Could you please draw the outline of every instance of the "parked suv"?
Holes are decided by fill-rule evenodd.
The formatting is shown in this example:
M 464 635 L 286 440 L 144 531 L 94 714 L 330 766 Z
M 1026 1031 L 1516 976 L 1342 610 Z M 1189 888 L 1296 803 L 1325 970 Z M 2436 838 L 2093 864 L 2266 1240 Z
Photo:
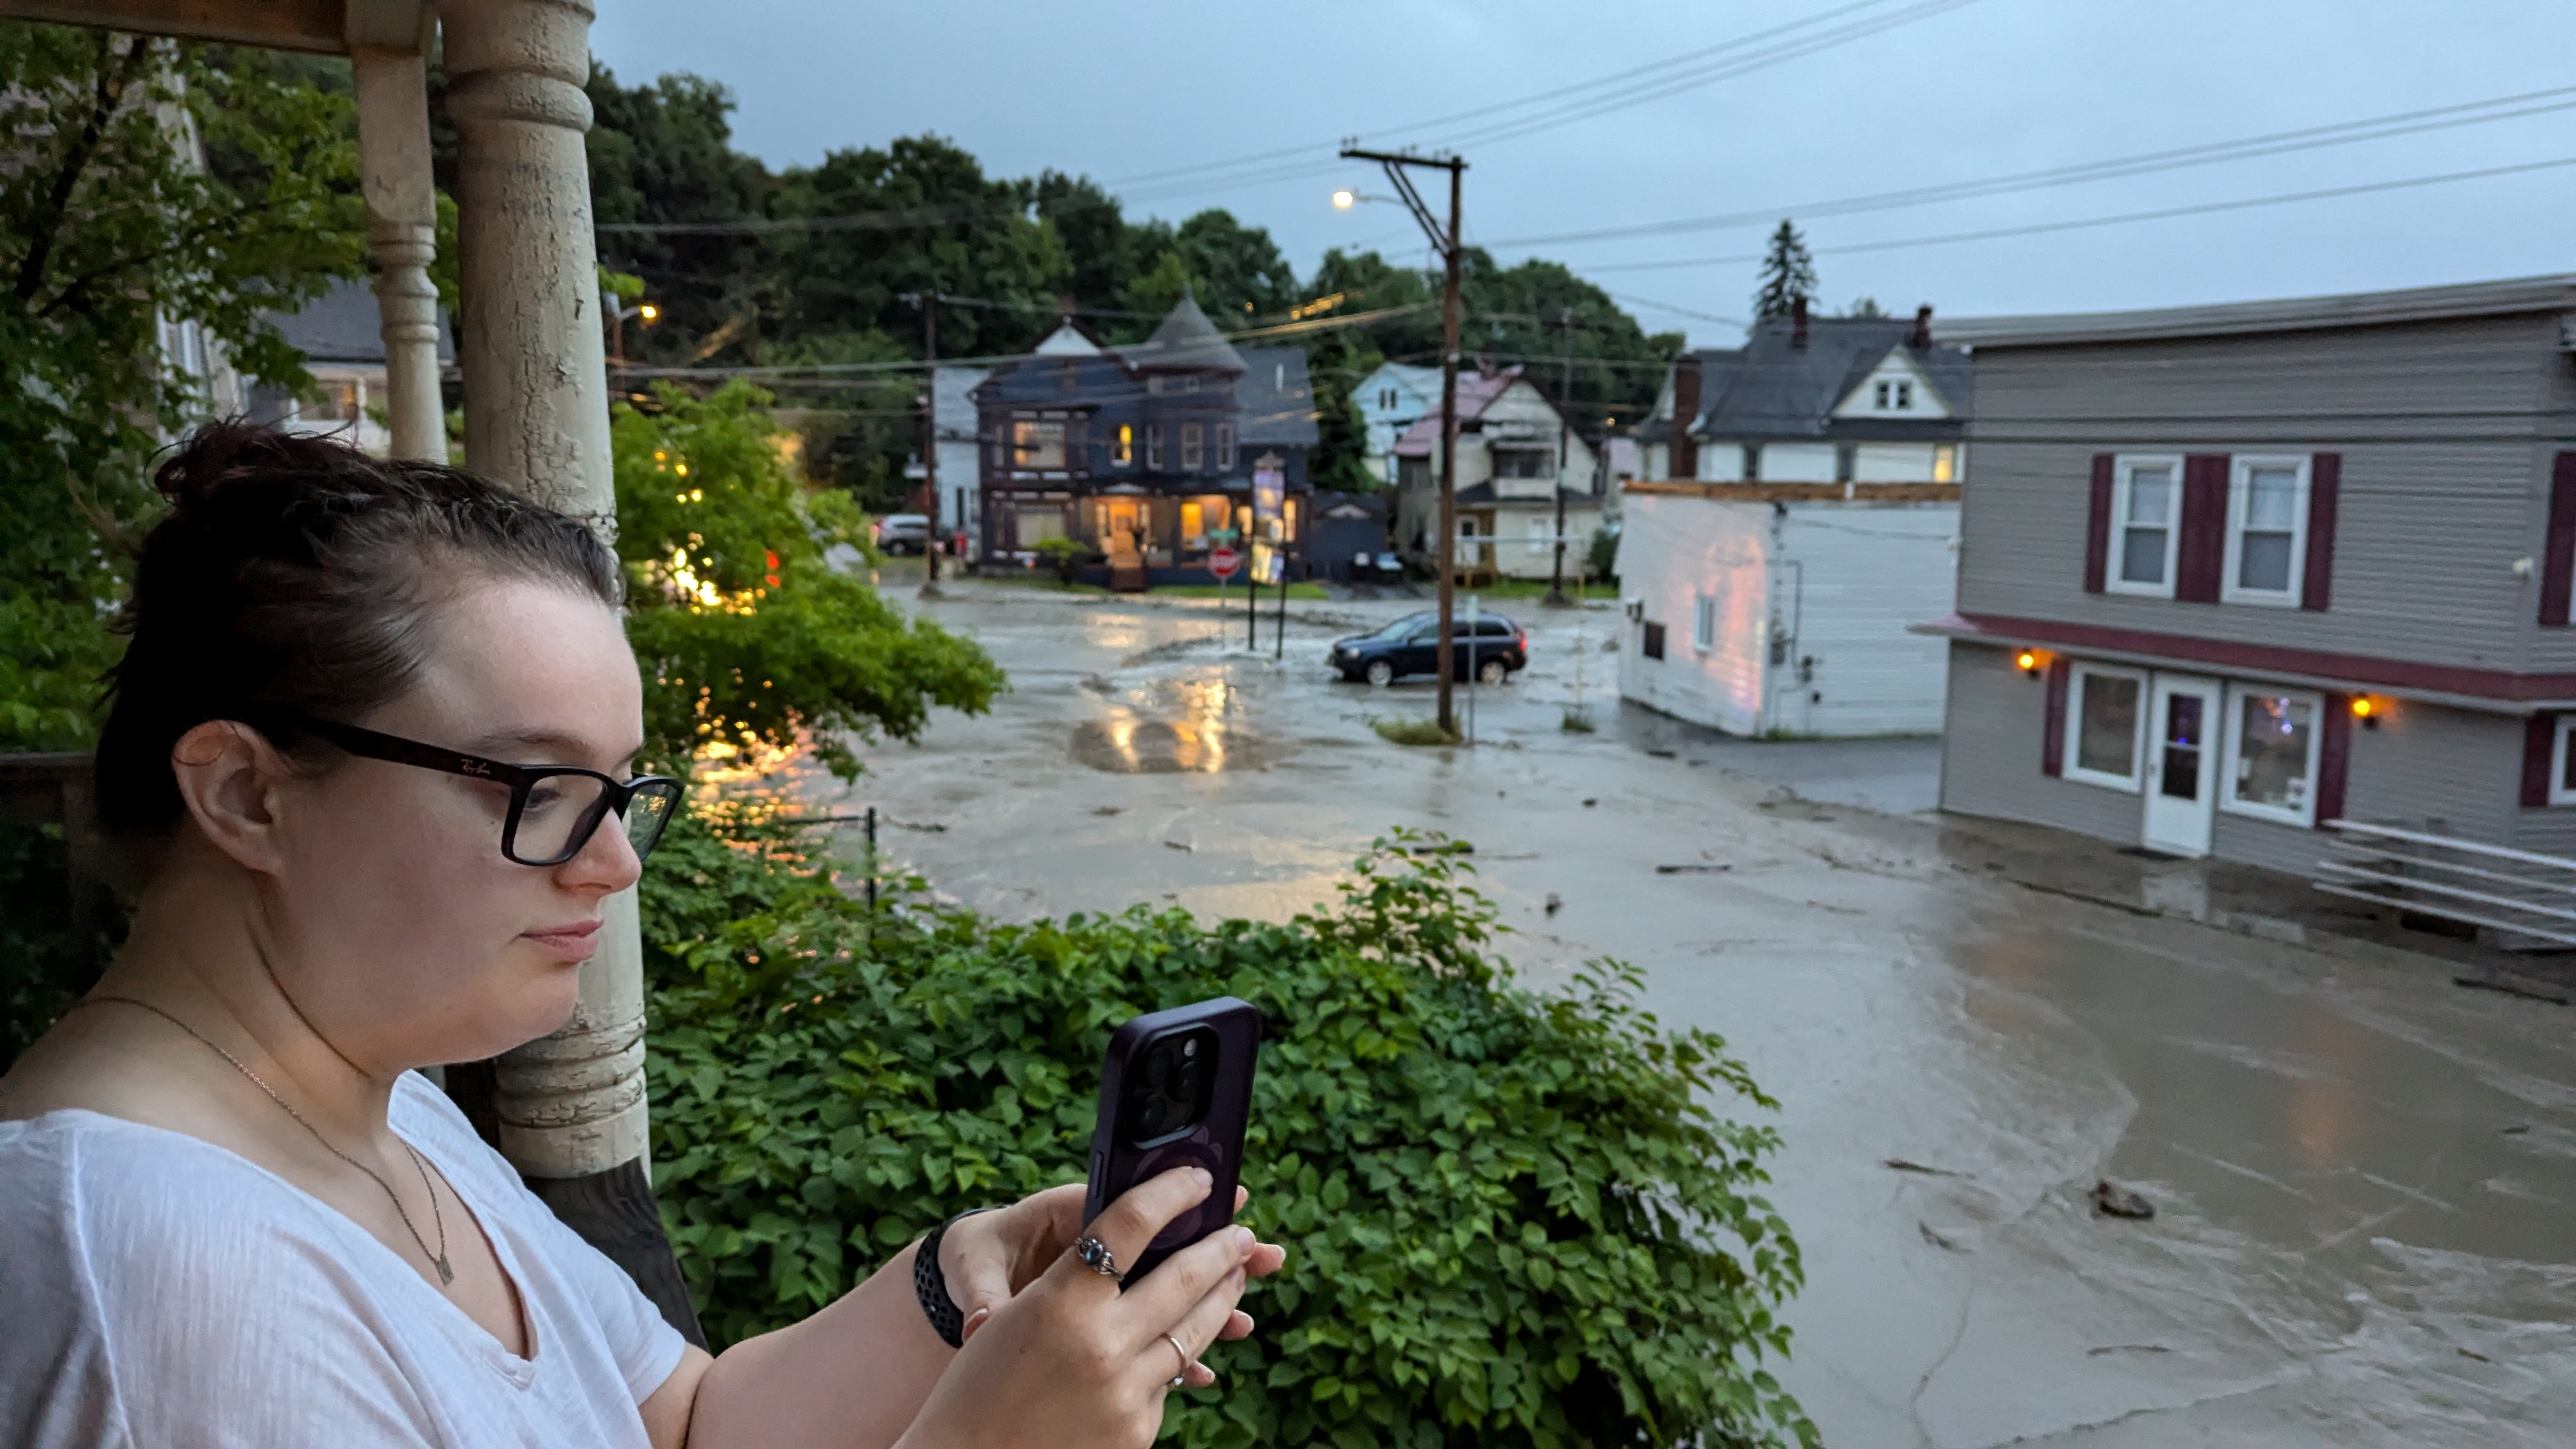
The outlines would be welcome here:
M 925 514 L 894 514 L 881 517 L 875 524 L 875 539 L 879 549 L 889 555 L 919 555 L 925 552 L 930 538 L 930 522 Z
M 1333 644 L 1329 662 L 1347 680 L 1383 687 L 1408 674 L 1428 674 L 1438 672 L 1438 627 L 1436 611 L 1424 611 L 1401 617 L 1372 634 L 1347 637 Z M 1472 621 L 1453 616 L 1454 657 L 1457 678 L 1474 678 L 1488 685 L 1499 685 L 1527 665 L 1526 633 L 1513 621 L 1500 615 L 1484 615 Z

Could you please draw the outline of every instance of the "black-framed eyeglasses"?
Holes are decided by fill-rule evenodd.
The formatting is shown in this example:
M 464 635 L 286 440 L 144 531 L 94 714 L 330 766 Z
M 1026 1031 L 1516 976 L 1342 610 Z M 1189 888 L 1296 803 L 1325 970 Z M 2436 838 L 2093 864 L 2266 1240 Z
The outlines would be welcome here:
M 569 766 L 524 767 L 500 762 L 359 727 L 300 715 L 288 717 L 292 725 L 309 731 L 350 754 L 507 785 L 511 793 L 501 846 L 507 860 L 533 867 L 551 867 L 572 859 L 587 845 L 603 821 L 613 814 L 623 821 L 629 843 L 640 860 L 650 854 L 677 806 L 684 786 L 676 779 L 647 775 L 620 782 L 600 772 Z

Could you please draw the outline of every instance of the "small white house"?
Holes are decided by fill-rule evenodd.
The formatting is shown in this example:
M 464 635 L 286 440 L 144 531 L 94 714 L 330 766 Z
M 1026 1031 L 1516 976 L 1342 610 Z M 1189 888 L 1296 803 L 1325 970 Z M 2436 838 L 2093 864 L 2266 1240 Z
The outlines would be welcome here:
M 1382 485 L 1397 481 L 1393 449 L 1398 441 L 1419 419 L 1437 412 L 1442 385 L 1441 369 L 1386 361 L 1353 389 L 1353 400 L 1361 414 L 1365 428 L 1366 466 Z
M 1622 695 L 1665 714 L 1741 736 L 1837 737 L 1940 732 L 1948 666 L 1944 643 L 1908 632 L 1911 623 L 1952 611 L 1960 514 L 1958 485 L 1925 483 L 1761 484 L 1640 481 L 1627 484 L 1617 569 L 1630 621 L 1619 670 Z

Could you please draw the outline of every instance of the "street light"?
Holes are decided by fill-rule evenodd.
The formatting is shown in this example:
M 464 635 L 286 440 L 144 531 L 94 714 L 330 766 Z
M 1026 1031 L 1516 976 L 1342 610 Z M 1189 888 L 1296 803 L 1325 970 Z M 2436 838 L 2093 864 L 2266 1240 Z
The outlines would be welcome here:
M 612 371 L 622 373 L 626 362 L 623 344 L 624 324 L 629 317 L 636 318 L 648 326 L 657 322 L 661 312 L 656 304 L 644 302 L 631 307 L 623 304 L 615 294 L 602 290 L 601 297 L 603 319 L 610 331 L 609 360 Z
M 1439 641 L 1437 679 L 1437 722 L 1444 735 L 1456 736 L 1453 696 L 1454 653 L 1455 459 L 1458 433 L 1457 379 L 1460 357 L 1461 217 L 1464 158 L 1370 151 L 1346 145 L 1340 153 L 1343 159 L 1374 161 L 1381 165 L 1396 195 L 1418 222 L 1444 261 L 1442 435 L 1436 552 Z M 1449 177 L 1448 218 L 1444 229 L 1412 183 L 1407 168 L 1446 169 Z M 1346 209 L 1360 200 L 1376 200 L 1346 188 L 1335 193 L 1335 206 Z

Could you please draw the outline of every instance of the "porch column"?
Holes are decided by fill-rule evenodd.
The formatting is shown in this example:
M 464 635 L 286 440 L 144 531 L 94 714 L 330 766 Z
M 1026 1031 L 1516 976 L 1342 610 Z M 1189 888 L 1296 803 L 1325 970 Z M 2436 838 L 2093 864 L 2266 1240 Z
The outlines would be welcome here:
M 448 453 L 438 374 L 437 294 L 426 270 L 434 257 L 436 216 L 423 56 L 433 20 L 421 0 L 348 0 L 346 23 L 358 112 L 362 184 L 370 252 L 378 270 L 376 285 L 387 370 L 385 406 L 394 457 L 445 464 Z
M 587 97 L 589 0 L 443 0 L 448 110 L 459 132 L 458 197 L 466 460 L 471 469 L 588 520 L 603 538 L 613 538 L 615 518 L 603 342 L 584 135 L 592 119 Z M 598 952 L 581 970 L 579 1005 L 561 1030 L 506 1054 L 494 1065 L 492 1104 L 502 1151 L 565 1221 L 627 1269 L 677 1326 L 700 1338 L 647 1182 L 641 944 L 633 891 L 609 898 Z

